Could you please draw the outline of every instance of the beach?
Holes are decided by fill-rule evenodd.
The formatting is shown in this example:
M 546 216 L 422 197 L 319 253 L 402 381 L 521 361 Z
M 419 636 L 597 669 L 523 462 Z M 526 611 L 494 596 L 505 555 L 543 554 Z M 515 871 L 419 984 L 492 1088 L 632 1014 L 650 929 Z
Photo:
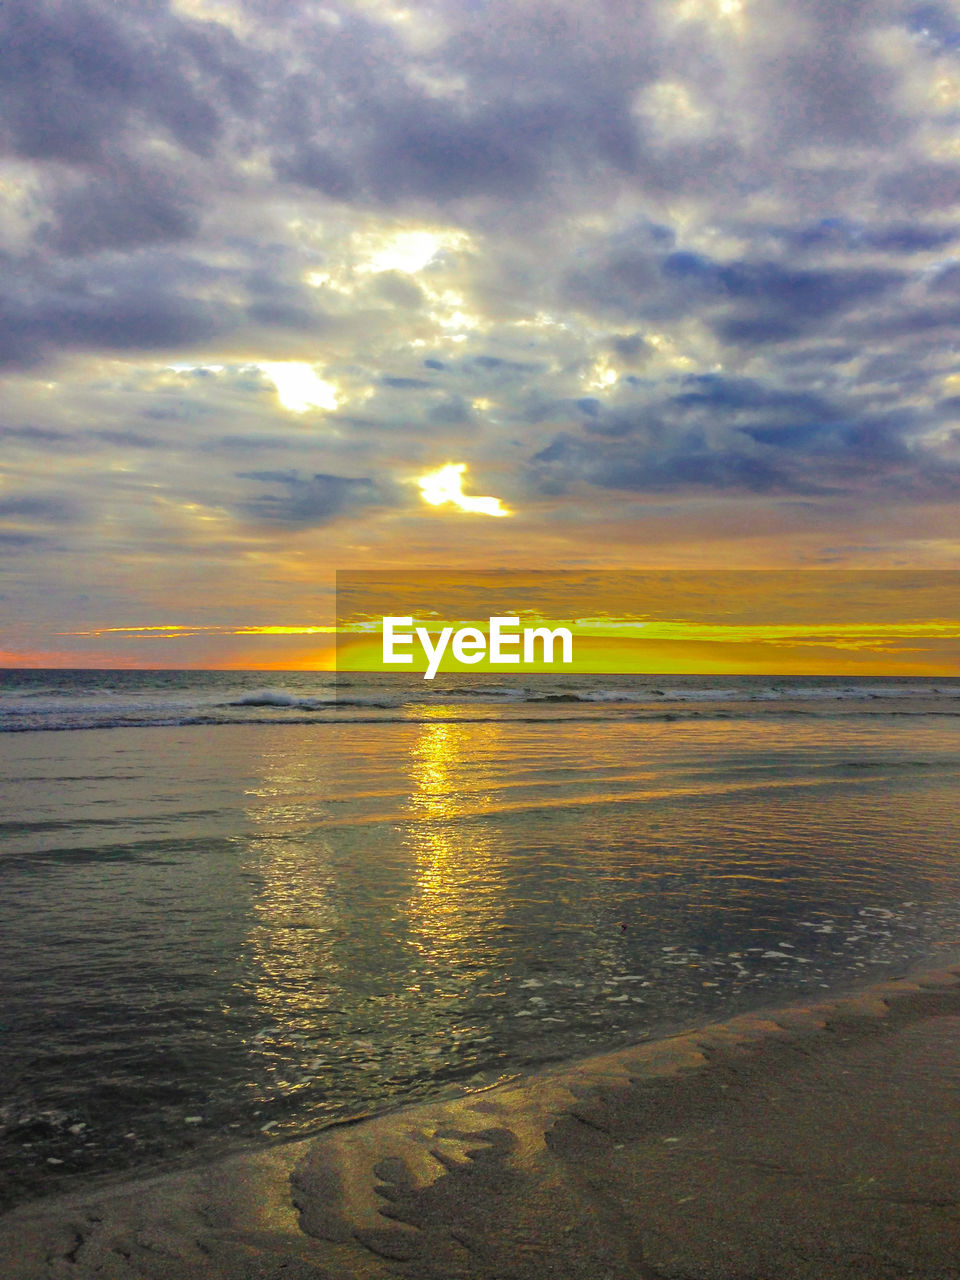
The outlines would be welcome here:
M 610 1280 L 867 1280 L 911 1276 L 950 1280 L 960 1274 L 960 1099 L 960 965 L 833 1000 L 747 1015 L 650 1043 L 574 1062 L 453 1101 L 424 1103 L 298 1141 L 148 1181 L 130 1182 L 15 1211 L 0 1220 L 0 1246 L 10 1280 L 114 1279 L 355 1280 L 403 1276 L 426 1280 L 573 1277 Z
M 953 1275 L 934 1259 L 950 1233 L 956 1000 L 947 986 L 885 986 L 941 967 L 960 951 L 960 848 L 956 828 L 960 685 L 955 682 L 581 678 L 579 685 L 439 681 L 437 690 L 352 684 L 343 707 L 329 678 L 297 672 L 264 688 L 263 673 L 26 673 L 0 688 L 3 795 L 0 920 L 0 1209 L 13 1275 L 133 1276 L 321 1274 L 675 1276 Z M 831 1003 L 881 984 L 893 1003 L 840 1004 Z M 775 1223 L 791 1215 L 805 1244 L 791 1251 Z M 860 1250 L 876 1269 L 838 1270 Z

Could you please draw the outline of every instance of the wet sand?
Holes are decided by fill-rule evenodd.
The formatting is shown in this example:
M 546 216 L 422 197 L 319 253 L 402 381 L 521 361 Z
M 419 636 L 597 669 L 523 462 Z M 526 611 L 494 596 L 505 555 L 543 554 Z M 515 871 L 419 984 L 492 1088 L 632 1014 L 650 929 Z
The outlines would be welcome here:
M 7 1280 L 323 1280 L 481 1278 L 488 1280 L 894 1280 L 960 1280 L 960 965 L 871 988 L 857 996 L 752 1015 L 570 1064 L 458 1099 L 424 1103 L 269 1150 L 237 1156 L 198 1169 L 90 1189 L 86 1194 L 20 1207 L 0 1220 L 0 1255 Z

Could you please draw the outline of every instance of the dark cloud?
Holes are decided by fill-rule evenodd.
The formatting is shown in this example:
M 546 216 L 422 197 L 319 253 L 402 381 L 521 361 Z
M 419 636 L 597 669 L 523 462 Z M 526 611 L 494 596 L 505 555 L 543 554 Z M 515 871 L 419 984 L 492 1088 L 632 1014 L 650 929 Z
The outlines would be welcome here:
M 158 437 L 148 437 L 132 431 L 114 430 L 101 430 L 91 433 L 94 438 L 109 444 L 146 449 L 160 449 L 172 447 L 171 442 Z
M 323 319 L 315 308 L 294 303 L 254 302 L 247 309 L 246 318 L 258 327 L 293 330 L 299 333 L 319 332 L 323 325 Z
M 57 193 L 50 205 L 52 224 L 41 237 L 48 246 L 70 257 L 107 249 L 115 251 L 144 245 L 185 240 L 195 232 L 198 220 L 194 192 L 172 175 L 132 165 L 127 171 L 117 174 L 95 174 Z
M 50 428 L 41 428 L 32 426 L 10 427 L 2 426 L 0 430 L 0 437 L 20 440 L 35 444 L 48 445 L 71 440 L 72 436 L 67 432 Z
M 214 277 L 206 268 L 172 258 L 136 256 L 95 269 L 85 270 L 55 263 L 13 262 L 0 285 L 0 363 L 27 365 L 65 349 L 149 350 L 181 347 L 212 336 L 222 330 L 223 312 L 193 293 L 197 277 Z
M 477 367 L 484 370 L 493 370 L 505 373 L 526 373 L 537 367 L 528 363 L 486 355 L 481 355 L 473 358 L 472 363 Z
M 576 266 L 569 270 L 562 286 L 562 297 L 564 301 L 603 313 L 620 314 L 630 318 L 637 317 L 642 300 L 655 307 L 662 290 L 663 263 L 676 244 L 675 233 L 667 227 L 643 221 L 635 226 L 615 232 L 607 241 L 592 246 L 590 265 Z
M 242 503 L 239 509 L 242 515 L 259 523 L 295 527 L 311 527 L 323 525 L 340 516 L 350 514 L 367 507 L 391 504 L 392 496 L 369 477 L 356 478 L 322 473 L 305 478 L 293 471 L 244 473 L 245 477 L 282 486 L 282 491 L 257 496 Z
M 209 438 L 200 445 L 201 449 L 208 452 L 221 452 L 225 454 L 263 453 L 269 451 L 276 451 L 278 447 L 278 441 L 275 435 L 260 434 L 262 435 L 226 435 Z M 288 442 L 282 442 L 288 447 Z
M 432 423 L 454 426 L 464 426 L 475 421 L 474 417 L 468 404 L 461 397 L 449 397 L 433 405 L 427 412 L 427 420 Z
M 732 378 L 714 374 L 704 375 L 689 375 L 683 379 L 683 385 L 689 389 L 673 397 L 672 404 L 683 409 L 704 409 L 715 415 L 742 414 L 746 412 L 775 413 L 784 420 L 814 416 L 826 422 L 838 415 L 838 409 L 822 396 L 811 392 L 787 390 L 763 384 L 748 378 Z
M 886 202 L 917 214 L 951 209 L 960 203 L 960 165 L 927 161 L 916 161 L 896 171 L 887 174 L 878 182 L 878 193 Z
M 960 17 L 953 6 L 946 4 L 922 4 L 909 9 L 907 21 L 910 30 L 923 38 L 938 50 L 954 51 L 960 48 Z
M 936 272 L 930 280 L 928 285 L 929 291 L 933 294 L 942 294 L 955 296 L 960 295 L 960 264 L 952 264 Z
M 653 31 L 653 8 L 637 5 L 615 40 L 602 22 L 587 33 L 578 6 L 555 3 L 524 6 L 493 0 L 481 10 L 449 5 L 441 20 L 451 28 L 449 38 L 415 55 L 401 47 L 397 36 L 368 18 L 346 13 L 335 27 L 313 33 L 317 75 L 295 75 L 286 81 L 276 107 L 274 165 L 278 178 L 312 188 L 334 199 L 367 201 L 390 207 L 405 201 L 428 201 L 441 205 L 477 199 L 524 200 L 548 190 L 567 177 L 606 173 L 636 174 L 638 162 L 637 130 L 629 112 L 632 94 L 652 73 L 654 61 L 647 36 Z
M 254 329 L 265 333 L 260 349 L 270 350 L 270 330 L 294 329 L 302 335 L 316 334 L 325 327 L 325 317 L 316 302 L 316 291 L 278 275 L 258 289 L 256 276 L 208 263 L 202 254 L 156 248 L 77 261 L 29 259 L 7 262 L 8 270 L 0 282 L 0 364 L 29 366 L 66 350 L 96 350 L 125 352 L 174 351 L 200 343 L 230 339 L 240 331 Z
M 627 246 L 622 240 L 596 253 L 594 264 L 574 270 L 564 281 L 564 295 L 572 304 L 596 314 L 658 324 L 695 315 L 709 325 L 720 340 L 737 346 L 777 344 L 823 329 L 848 312 L 877 304 L 904 284 L 907 278 L 901 271 L 878 267 L 799 268 L 774 260 L 744 258 L 722 261 L 698 252 L 668 246 L 643 227 L 639 247 Z
M 66 5 L 52 0 L 9 0 L 0 11 L 0 101 L 5 146 L 18 155 L 35 159 L 85 163 L 103 158 L 107 149 L 135 122 L 161 128 L 173 141 L 202 155 L 209 154 L 221 131 L 221 111 L 216 104 L 224 99 L 236 105 L 252 95 L 253 82 L 230 33 L 221 27 L 185 23 L 153 4 L 101 5 L 80 0 Z
M 850 221 L 841 217 L 830 217 L 808 226 L 770 228 L 767 233 L 782 241 L 789 249 L 810 252 L 874 252 L 903 254 L 926 253 L 943 248 L 960 238 L 960 227 L 920 223 L 894 222 L 882 225 L 872 225 Z
M 673 253 L 663 263 L 663 274 L 696 284 L 702 298 L 733 302 L 713 324 L 718 334 L 736 341 L 759 325 L 768 324 L 771 340 L 778 336 L 786 336 L 878 298 L 893 287 L 903 282 L 903 275 L 893 271 L 877 269 L 794 270 L 779 263 L 741 261 L 722 264 L 691 253 Z
M 909 306 L 876 313 L 864 320 L 852 322 L 848 328 L 849 336 L 861 342 L 876 340 L 892 340 L 920 335 L 935 335 L 937 331 L 945 331 L 944 335 L 949 341 L 949 334 L 960 325 L 960 304 L 929 304 L 924 306 Z
M 532 458 L 531 482 L 542 492 L 560 494 L 586 485 L 626 493 L 699 493 L 831 496 L 854 492 L 864 495 L 897 485 L 912 496 L 941 497 L 956 493 L 960 468 L 937 457 L 915 458 L 892 422 L 866 420 L 831 429 L 815 423 L 746 428 L 735 438 L 710 447 L 697 434 L 663 437 L 656 443 L 632 437 L 602 446 L 570 435 L 561 435 Z
M 752 69 L 754 86 L 776 113 L 769 122 L 768 137 L 788 146 L 800 140 L 817 144 L 889 146 L 907 134 L 910 122 L 896 97 L 897 75 L 867 36 L 871 28 L 884 24 L 886 6 L 851 0 L 839 6 L 826 0 L 800 0 L 779 12 L 784 20 L 778 23 L 772 11 L 763 25 Z
M 370 193 L 388 205 L 404 198 L 424 196 L 441 204 L 478 195 L 509 199 L 531 195 L 540 187 L 545 148 L 550 144 L 549 113 L 529 111 L 522 115 L 512 104 L 499 104 L 459 118 L 438 105 L 422 102 L 411 103 L 399 116 L 391 112 L 389 121 L 384 121 L 368 161 Z
M 66 523 L 74 521 L 78 515 L 78 508 L 75 501 L 58 496 L 24 494 L 0 498 L 0 519 L 19 517 L 46 523 Z
M 533 458 L 535 483 L 544 493 L 562 493 L 583 483 L 602 489 L 631 493 L 679 492 L 712 489 L 724 493 L 756 493 L 779 494 L 797 491 L 785 469 L 759 451 L 709 450 L 687 447 L 665 456 L 635 441 L 609 445 L 601 450 L 596 445 L 568 436 L 561 436 Z M 821 492 L 823 487 L 810 485 L 805 492 Z
M 0 363 L 27 365 L 52 353 L 72 349 L 109 349 L 121 351 L 176 349 L 214 336 L 221 328 L 216 309 L 198 300 L 159 292 L 151 297 L 104 297 L 72 291 L 50 296 L 38 303 L 0 295 Z
M 29 533 L 7 531 L 0 529 L 0 545 L 12 550 L 46 546 L 49 540 L 42 535 Z
M 301 482 L 298 472 L 292 469 L 282 470 L 258 470 L 236 473 L 239 479 L 250 479 L 266 483 L 277 483 L 295 485 Z
M 285 149 L 280 144 L 274 158 L 274 170 L 278 179 L 311 188 L 331 198 L 348 201 L 356 194 L 356 183 L 348 159 L 339 159 L 328 150 L 308 140 L 304 140 L 290 149 Z
M 594 397 L 579 401 L 580 431 L 564 430 L 531 457 L 530 483 L 542 493 L 561 494 L 587 486 L 630 493 L 697 493 L 838 496 L 843 493 L 875 494 L 892 485 L 901 485 L 905 495 L 940 499 L 956 491 L 960 470 L 947 455 L 942 438 L 932 443 L 928 437 L 950 407 L 889 406 L 889 395 L 867 396 L 849 389 L 843 397 L 834 398 L 741 378 L 701 375 L 682 377 L 680 392 L 631 405 L 608 406 Z
M 622 362 L 629 367 L 642 366 L 651 355 L 653 350 L 641 333 L 636 332 L 626 335 L 614 335 L 609 339 L 608 350 Z

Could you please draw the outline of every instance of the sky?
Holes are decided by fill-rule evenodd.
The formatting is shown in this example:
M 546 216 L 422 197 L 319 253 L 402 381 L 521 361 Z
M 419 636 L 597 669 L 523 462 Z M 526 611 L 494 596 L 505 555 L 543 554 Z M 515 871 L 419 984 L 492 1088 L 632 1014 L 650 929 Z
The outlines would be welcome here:
M 960 464 L 960 5 L 816 0 L 693 0 L 555 3 L 515 0 L 318 4 L 289 0 L 5 0 L 0 18 L 0 665 L 322 667 L 329 659 L 336 570 L 510 569 L 957 568 Z

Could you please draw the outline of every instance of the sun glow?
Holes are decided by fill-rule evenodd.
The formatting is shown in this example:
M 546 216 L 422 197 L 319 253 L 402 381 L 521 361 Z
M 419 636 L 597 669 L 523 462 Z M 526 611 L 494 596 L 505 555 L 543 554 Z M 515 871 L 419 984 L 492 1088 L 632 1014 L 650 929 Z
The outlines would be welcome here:
M 428 231 L 415 230 L 397 233 L 370 257 L 369 269 L 376 272 L 395 270 L 412 274 L 417 273 L 432 260 L 441 246 L 440 238 Z
M 433 472 L 429 473 L 417 479 L 422 497 L 429 505 L 436 506 L 452 503 L 464 511 L 499 517 L 508 516 L 513 513 L 503 506 L 498 498 L 490 496 L 467 496 L 462 491 L 463 476 L 466 471 L 466 464 L 449 464 Z
M 311 408 L 334 410 L 339 406 L 334 386 L 320 379 L 309 363 L 292 362 L 261 362 L 258 366 L 274 385 L 282 405 L 291 412 L 302 413 Z
M 466 233 L 448 228 L 382 229 L 356 233 L 351 239 L 361 258 L 356 270 L 364 272 L 398 271 L 413 275 L 419 273 L 440 254 L 449 251 L 458 251 L 470 247 L 471 239 Z

